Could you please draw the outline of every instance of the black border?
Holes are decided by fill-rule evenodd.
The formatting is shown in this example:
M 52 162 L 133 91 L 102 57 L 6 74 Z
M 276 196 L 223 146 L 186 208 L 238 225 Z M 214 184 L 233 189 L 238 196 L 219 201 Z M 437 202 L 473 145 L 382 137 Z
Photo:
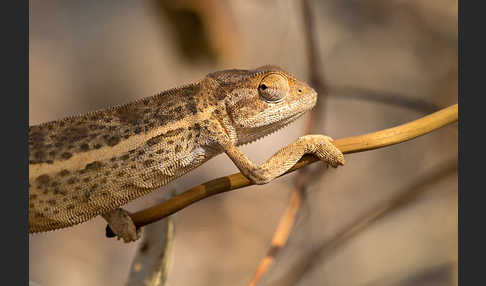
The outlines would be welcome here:
M 481 1 L 466 1 L 458 0 L 458 28 L 459 94 L 458 98 L 459 106 L 459 193 L 459 214 L 458 230 L 459 240 L 459 259 L 458 264 L 459 278 L 458 285 L 479 285 L 484 284 L 484 259 L 483 255 L 486 237 L 483 233 L 484 225 L 484 201 L 485 183 L 481 178 L 485 178 L 484 171 L 484 142 L 483 138 L 486 111 L 480 109 L 486 105 L 479 103 L 474 104 L 474 100 L 481 100 L 485 95 L 485 87 L 484 72 L 485 66 L 484 54 L 486 47 L 483 40 L 485 23 L 484 11 L 480 6 Z M 470 131 L 467 137 L 466 130 Z
M 0 209 L 2 246 L 4 250 L 3 262 L 7 265 L 3 267 L 2 276 L 2 283 L 10 285 L 28 285 L 28 173 L 28 107 L 29 75 L 28 71 L 29 57 L 28 40 L 29 18 L 29 1 L 5 1 L 0 9 L 3 13 L 0 17 L 2 33 L 1 49 L 3 58 L 2 65 L 3 72 L 1 97 L 2 101 L 1 108 L 2 135 L 0 139 L 2 143 L 2 196 Z

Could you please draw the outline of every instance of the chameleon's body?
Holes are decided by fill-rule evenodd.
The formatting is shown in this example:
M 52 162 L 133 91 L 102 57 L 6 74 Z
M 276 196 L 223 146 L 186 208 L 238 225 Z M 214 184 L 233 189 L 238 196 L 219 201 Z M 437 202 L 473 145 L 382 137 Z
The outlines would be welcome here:
M 284 173 L 305 153 L 313 153 L 333 166 L 344 163 L 343 155 L 331 143 L 328 137 L 321 135 L 304 136 L 280 151 L 261 166 L 256 166 L 235 147 L 255 140 L 273 132 L 293 121 L 315 105 L 318 96 L 312 88 L 277 67 L 266 66 L 255 70 L 227 70 L 209 74 L 199 82 L 171 90 L 128 104 L 29 127 L 29 232 L 41 232 L 76 225 L 101 214 L 110 221 L 108 216 L 121 206 L 162 186 L 199 166 L 212 157 L 225 151 L 243 174 L 256 183 L 263 184 Z

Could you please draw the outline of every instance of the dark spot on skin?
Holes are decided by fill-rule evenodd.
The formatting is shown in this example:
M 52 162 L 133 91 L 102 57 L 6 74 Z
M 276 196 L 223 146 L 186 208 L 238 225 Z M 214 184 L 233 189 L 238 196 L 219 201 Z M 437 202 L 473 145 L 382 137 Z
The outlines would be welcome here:
M 30 194 L 29 197 L 30 200 L 34 200 L 37 199 L 37 194 Z
M 55 200 L 51 199 L 52 200 L 48 200 L 47 203 L 52 206 L 55 206 L 57 203 Z
M 144 166 L 148 168 L 148 167 L 152 166 L 155 161 L 151 159 L 144 161 Z
M 187 105 L 188 110 L 193 114 L 196 114 L 197 113 L 197 109 L 196 104 L 192 99 Z
M 66 152 L 65 152 L 60 156 L 64 159 L 68 159 L 72 157 L 72 153 Z
M 187 137 L 187 140 L 190 140 L 192 138 L 193 134 L 191 133 L 189 133 Z
M 96 192 L 96 189 L 94 188 L 89 189 L 91 190 L 86 191 L 84 195 L 84 199 L 86 202 L 91 200 L 91 197 L 92 193 Z
M 59 209 L 58 211 L 57 209 L 53 211 L 53 214 L 58 214 L 59 213 Z
M 99 149 L 103 146 L 100 144 L 95 144 L 94 147 L 95 149 Z
M 123 138 L 125 139 L 127 139 L 131 136 L 129 135 L 124 135 Z
M 36 151 L 38 152 L 34 153 L 34 157 L 39 160 L 41 160 L 45 159 L 46 155 L 47 154 L 43 151 Z
M 140 150 L 138 153 L 139 156 L 141 156 L 145 154 L 145 151 L 144 150 Z
M 164 150 L 160 149 L 156 151 L 156 154 L 163 154 L 164 152 Z
M 63 177 L 69 175 L 70 173 L 68 170 L 64 169 L 58 174 Z
M 134 133 L 137 134 L 141 133 L 142 132 L 142 128 L 141 127 L 137 127 L 136 129 L 135 127 Z
M 85 169 L 90 170 L 96 170 L 102 167 L 103 167 L 103 163 L 102 163 L 98 161 L 93 161 L 95 162 L 90 163 L 85 166 Z
M 89 150 L 89 145 L 86 143 L 85 143 L 80 146 L 80 150 L 84 152 Z
M 107 144 L 110 146 L 114 146 L 118 144 L 120 141 L 121 140 L 120 137 L 116 136 L 114 136 L 110 137 L 107 141 Z
M 115 162 L 116 161 L 116 157 L 112 157 L 110 160 L 111 162 Z
M 181 151 L 182 149 L 183 148 L 179 145 L 178 144 L 175 148 L 175 152 L 177 153 Z
M 162 140 L 163 136 L 161 135 L 148 139 L 146 143 L 148 146 L 152 146 L 158 144 Z
M 167 143 L 169 145 L 171 145 L 175 142 L 172 140 L 168 140 Z
M 45 175 L 42 175 L 38 177 L 37 176 L 36 182 L 40 185 L 45 185 L 49 183 L 50 179 L 50 178 L 47 174 L 43 174 Z
M 130 168 L 132 169 L 136 169 L 136 165 L 131 165 Z
M 170 137 L 175 136 L 179 134 L 184 131 L 184 128 L 178 128 L 176 129 L 167 131 L 167 132 L 162 135 L 165 137 Z
M 42 210 L 45 212 L 49 211 L 48 210 L 48 208 L 46 207 Z
M 142 118 L 143 115 L 139 113 L 137 109 L 131 106 L 127 106 L 127 107 L 119 109 L 118 112 L 117 116 L 118 116 L 121 122 L 128 123 L 132 125 L 137 125 Z
M 126 154 L 122 156 L 119 158 L 122 160 L 128 160 L 129 158 L 129 154 Z
M 46 163 L 51 164 L 53 164 L 53 160 L 47 160 Z

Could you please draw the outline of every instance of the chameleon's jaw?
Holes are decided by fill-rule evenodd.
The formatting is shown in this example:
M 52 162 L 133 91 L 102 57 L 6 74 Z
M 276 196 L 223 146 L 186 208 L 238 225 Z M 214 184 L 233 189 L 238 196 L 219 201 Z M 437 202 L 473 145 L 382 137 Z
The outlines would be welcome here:
M 262 138 L 272 134 L 294 122 L 306 112 L 304 111 L 293 116 L 285 120 L 271 126 L 266 126 L 258 127 L 250 129 L 242 130 L 238 132 L 238 141 L 235 145 L 239 146 L 251 143 L 256 141 Z

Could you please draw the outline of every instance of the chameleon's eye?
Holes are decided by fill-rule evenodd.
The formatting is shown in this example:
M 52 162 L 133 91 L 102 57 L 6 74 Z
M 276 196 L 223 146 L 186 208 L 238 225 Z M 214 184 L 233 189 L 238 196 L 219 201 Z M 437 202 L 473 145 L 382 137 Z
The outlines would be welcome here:
M 278 102 L 284 99 L 288 93 L 290 88 L 289 87 L 288 80 L 283 76 L 279 74 L 273 73 L 275 74 L 270 74 L 264 77 L 261 81 L 258 87 L 259 94 L 265 101 L 270 102 Z

